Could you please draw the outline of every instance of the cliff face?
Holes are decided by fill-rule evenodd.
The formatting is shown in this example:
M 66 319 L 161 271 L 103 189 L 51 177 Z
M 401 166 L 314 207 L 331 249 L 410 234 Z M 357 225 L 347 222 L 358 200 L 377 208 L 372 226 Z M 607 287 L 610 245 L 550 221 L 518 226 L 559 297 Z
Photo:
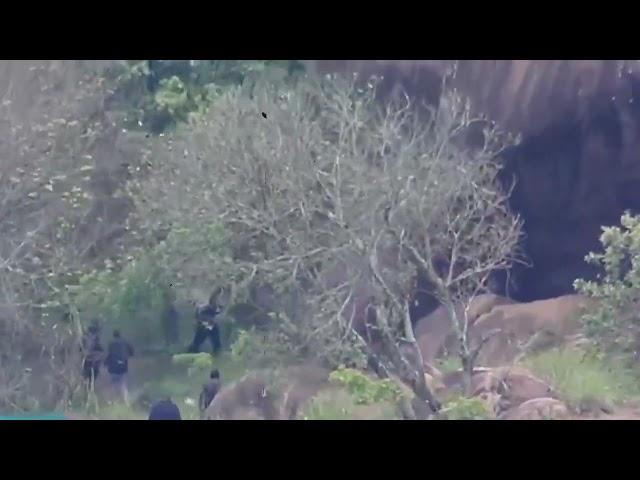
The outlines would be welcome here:
M 534 61 L 319 61 L 307 62 L 308 67 L 321 73 L 335 72 L 384 75 L 382 95 L 400 86 L 410 94 L 434 102 L 440 95 L 441 78 L 446 71 L 455 66 L 455 74 L 450 84 L 471 100 L 472 107 L 500 124 L 504 129 L 523 134 L 523 142 L 505 153 L 505 180 L 517 179 L 511 205 L 524 217 L 527 237 L 525 247 L 533 266 L 514 271 L 519 289 L 511 294 L 519 300 L 533 300 L 571 293 L 573 280 L 578 277 L 591 277 L 596 273 L 582 260 L 589 251 L 599 249 L 600 226 L 617 223 L 624 210 L 640 211 L 640 61 L 572 61 L 566 60 Z

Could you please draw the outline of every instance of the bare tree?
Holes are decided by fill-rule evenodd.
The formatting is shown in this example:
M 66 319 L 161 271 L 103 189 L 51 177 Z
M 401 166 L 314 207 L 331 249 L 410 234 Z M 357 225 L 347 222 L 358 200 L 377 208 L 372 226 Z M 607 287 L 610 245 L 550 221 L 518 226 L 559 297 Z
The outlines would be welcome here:
M 207 115 L 154 149 L 152 173 L 143 181 L 133 183 L 141 228 L 162 239 L 161 249 L 180 232 L 217 225 L 223 226 L 229 250 L 205 256 L 196 249 L 180 252 L 198 266 L 195 273 L 182 271 L 184 283 L 207 281 L 207 274 L 234 284 L 237 294 L 252 282 L 273 286 L 272 329 L 299 355 L 321 358 L 334 365 L 348 363 L 363 366 L 373 358 L 380 374 L 405 382 L 415 393 L 413 415 L 425 417 L 439 407 L 425 380 L 423 361 L 413 333 L 408 306 L 411 281 L 420 272 L 435 282 L 437 298 L 448 308 L 459 338 L 465 370 L 471 368 L 476 352 L 470 350 L 467 338 L 467 323 L 456 314 L 456 302 L 467 303 L 486 287 L 491 271 L 509 266 L 519 233 L 519 222 L 507 210 L 506 197 L 495 180 L 499 169 L 492 159 L 505 141 L 493 128 L 485 131 L 484 144 L 474 150 L 462 148 L 464 131 L 472 123 L 466 103 L 452 95 L 437 109 L 419 114 L 406 96 L 382 106 L 375 99 L 376 78 L 364 85 L 334 77 L 320 81 L 308 80 L 291 89 L 268 84 L 260 85 L 249 94 L 238 89 L 220 97 Z M 448 271 L 438 271 L 434 265 L 436 255 L 448 259 Z
M 106 168 L 100 146 L 107 137 L 114 144 L 115 122 L 103 107 L 111 92 L 92 62 L 50 61 L 35 62 L 3 61 L 0 65 L 0 137 L 0 286 L 0 345 L 1 357 L 0 404 L 4 407 L 17 409 L 35 382 L 48 385 L 36 400 L 46 396 L 54 401 L 62 400 L 74 387 L 78 362 L 73 359 L 80 328 L 75 315 L 57 316 L 50 307 L 52 300 L 64 301 L 65 285 L 76 283 L 81 273 L 100 264 L 104 257 L 87 255 L 88 248 L 97 242 L 108 255 L 112 246 L 107 239 L 114 226 L 104 222 L 94 207 L 102 200 L 94 185 Z

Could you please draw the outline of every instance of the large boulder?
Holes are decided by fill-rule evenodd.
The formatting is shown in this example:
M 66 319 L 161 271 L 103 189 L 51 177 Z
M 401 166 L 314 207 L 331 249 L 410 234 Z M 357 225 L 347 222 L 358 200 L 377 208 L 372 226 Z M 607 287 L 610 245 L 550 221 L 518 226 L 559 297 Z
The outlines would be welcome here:
M 583 260 L 585 255 L 599 246 L 600 226 L 617 224 L 624 210 L 640 211 L 640 112 L 640 62 L 616 60 L 467 60 L 457 62 L 456 76 L 449 83 L 470 100 L 473 109 L 486 115 L 504 129 L 523 134 L 522 143 L 503 153 L 506 165 L 503 180 L 510 182 L 515 176 L 516 182 L 511 198 L 511 206 L 522 216 L 527 237 L 523 246 L 531 260 L 532 268 L 518 268 L 513 272 L 522 286 L 517 292 L 519 301 L 529 301 L 573 293 L 572 281 L 580 277 L 594 278 L 596 271 L 587 267 Z M 402 87 L 412 96 L 434 104 L 440 99 L 443 74 L 454 65 L 453 61 L 344 60 L 340 61 L 308 61 L 311 68 L 322 73 L 359 73 L 366 77 L 372 74 L 383 75 L 382 96 Z
M 547 397 L 545 398 L 537 398 L 529 400 L 509 410 L 499 417 L 499 419 L 506 420 L 556 420 L 569 419 L 571 414 L 567 406 L 562 402 L 556 399 Z
M 419 320 L 414 327 L 414 333 L 419 347 L 425 363 L 432 364 L 434 360 L 445 353 L 445 350 L 450 350 L 455 347 L 455 336 L 447 310 L 443 306 L 439 306 L 434 312 Z M 469 305 L 467 314 L 469 322 L 472 326 L 479 317 L 489 312 L 493 308 L 500 305 L 509 305 L 516 302 L 503 296 L 492 294 L 483 294 L 475 297 Z M 458 307 L 458 315 L 463 315 L 463 311 L 462 307 Z
M 495 414 L 499 415 L 527 401 L 538 398 L 554 397 L 555 393 L 550 386 L 525 368 L 519 367 L 501 367 L 497 368 L 476 368 L 471 381 L 471 395 L 484 400 Z M 463 372 L 461 370 L 442 376 L 442 383 L 449 393 L 462 393 L 463 381 Z
M 562 297 L 519 304 L 499 305 L 477 319 L 470 330 L 471 344 L 474 349 L 485 337 L 493 334 L 482 348 L 477 360 L 477 365 L 490 366 L 498 366 L 513 362 L 523 352 L 539 350 L 548 347 L 555 346 L 578 333 L 580 325 L 579 318 L 581 313 L 588 305 L 590 301 L 581 295 L 567 295 Z
M 286 368 L 278 372 L 264 370 L 251 373 L 229 386 L 222 389 L 205 413 L 205 419 L 263 419 L 267 420 L 296 419 L 303 405 L 321 390 L 329 386 L 329 371 L 323 368 L 309 365 Z

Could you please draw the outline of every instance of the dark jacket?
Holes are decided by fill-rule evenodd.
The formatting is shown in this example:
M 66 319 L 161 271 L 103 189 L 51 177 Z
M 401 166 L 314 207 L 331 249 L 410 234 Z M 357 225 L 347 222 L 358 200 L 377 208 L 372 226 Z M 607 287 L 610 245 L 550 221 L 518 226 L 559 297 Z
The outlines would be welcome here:
M 206 328 L 212 328 L 215 323 L 215 318 L 221 313 L 222 309 L 220 306 L 214 304 L 214 305 L 207 304 L 197 307 L 196 312 L 196 318 L 199 326 L 202 326 Z
M 128 359 L 134 355 L 134 351 L 131 345 L 127 341 L 122 338 L 116 338 L 109 343 L 106 363 L 108 371 L 113 374 L 120 374 L 128 372 Z
M 170 400 L 166 399 L 165 400 L 161 400 L 152 405 L 150 413 L 148 420 L 181 420 L 181 415 L 179 409 L 176 404 Z

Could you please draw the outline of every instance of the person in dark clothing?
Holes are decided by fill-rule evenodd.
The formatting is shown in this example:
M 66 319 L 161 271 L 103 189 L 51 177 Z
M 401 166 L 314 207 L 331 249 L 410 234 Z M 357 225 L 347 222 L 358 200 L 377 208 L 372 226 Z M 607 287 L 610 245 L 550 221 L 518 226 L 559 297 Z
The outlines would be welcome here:
M 218 370 L 214 369 L 210 374 L 210 378 L 209 382 L 203 385 L 202 391 L 199 398 L 199 408 L 202 417 L 206 410 L 212 402 L 220 389 L 220 375 Z
M 177 405 L 169 398 L 165 398 L 153 404 L 151 408 L 148 420 L 181 420 L 181 414 L 179 409 Z
M 126 404 L 128 404 L 128 392 L 126 384 L 126 376 L 128 372 L 128 359 L 134 355 L 133 347 L 123 338 L 118 330 L 114 330 L 113 334 L 113 338 L 108 347 L 107 356 L 105 362 L 108 371 L 111 376 L 112 384 L 119 389 Z
M 83 378 L 93 386 L 99 374 L 104 354 L 104 350 L 100 342 L 99 329 L 96 325 L 92 325 L 82 339 L 81 350 L 83 357 Z
M 179 330 L 178 326 L 179 314 L 177 310 L 174 305 L 169 305 L 163 314 L 162 320 L 162 324 L 165 341 L 165 346 L 169 347 L 177 343 L 179 339 Z
M 209 339 L 212 345 L 214 356 L 221 350 L 220 333 L 216 318 L 221 312 L 222 308 L 214 302 L 197 308 L 196 313 L 196 328 L 193 340 L 188 350 L 188 353 L 195 353 L 199 352 L 201 346 L 204 341 Z

